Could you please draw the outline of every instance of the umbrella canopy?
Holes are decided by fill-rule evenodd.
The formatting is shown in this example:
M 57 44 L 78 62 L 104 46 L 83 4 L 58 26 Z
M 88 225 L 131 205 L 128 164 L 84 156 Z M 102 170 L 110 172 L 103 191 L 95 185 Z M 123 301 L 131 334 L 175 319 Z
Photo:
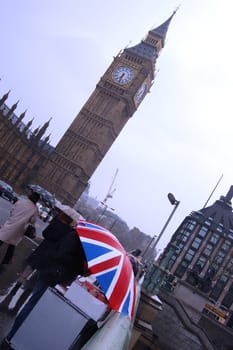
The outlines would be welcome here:
M 75 209 L 70 207 L 71 206 L 61 204 L 61 203 L 56 202 L 55 207 L 62 211 L 64 213 L 72 219 L 75 223 L 76 225 L 80 219 L 80 215 Z
M 27 187 L 33 191 L 38 193 L 39 194 L 40 194 L 41 199 L 47 206 L 52 207 L 55 205 L 56 201 L 55 197 L 48 191 L 42 187 L 38 185 L 34 184 L 29 184 Z
M 131 318 L 133 317 L 135 306 L 136 285 L 131 263 L 125 250 L 115 236 L 106 229 L 98 225 L 85 221 L 80 221 L 76 229 L 82 242 L 88 262 L 88 267 L 95 276 L 106 296 L 112 309 L 127 315 Z

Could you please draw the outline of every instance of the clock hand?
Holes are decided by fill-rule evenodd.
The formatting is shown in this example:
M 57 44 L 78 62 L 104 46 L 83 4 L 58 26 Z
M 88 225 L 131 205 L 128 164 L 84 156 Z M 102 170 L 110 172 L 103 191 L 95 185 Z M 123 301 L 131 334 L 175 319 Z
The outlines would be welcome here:
M 126 73 L 122 73 L 120 77 L 119 76 L 119 81 L 121 81 L 125 74 Z

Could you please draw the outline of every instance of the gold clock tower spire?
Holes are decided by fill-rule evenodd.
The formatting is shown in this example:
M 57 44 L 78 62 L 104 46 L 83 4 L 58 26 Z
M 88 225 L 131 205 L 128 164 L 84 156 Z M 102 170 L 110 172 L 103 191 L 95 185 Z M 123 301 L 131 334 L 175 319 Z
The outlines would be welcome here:
M 135 46 L 126 48 L 118 54 L 101 78 L 92 94 L 63 136 L 55 149 L 52 153 L 47 162 L 38 175 L 38 182 L 43 186 L 47 188 L 61 200 L 71 205 L 75 203 L 87 185 L 90 178 L 129 119 L 134 113 L 146 95 L 154 81 L 155 71 L 155 65 L 160 51 L 164 46 L 166 34 L 170 23 L 175 13 L 175 11 L 163 24 L 152 30 L 150 30 L 145 39 Z

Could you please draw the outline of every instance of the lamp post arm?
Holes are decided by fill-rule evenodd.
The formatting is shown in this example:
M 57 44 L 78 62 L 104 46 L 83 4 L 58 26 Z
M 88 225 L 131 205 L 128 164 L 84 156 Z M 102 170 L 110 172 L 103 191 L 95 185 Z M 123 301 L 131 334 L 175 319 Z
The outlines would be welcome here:
M 169 223 L 180 203 L 181 202 L 177 201 L 172 211 L 164 225 L 160 233 L 154 243 L 153 248 L 155 248 L 162 236 Z
M 152 247 L 154 249 L 161 238 L 170 221 L 174 214 L 180 203 L 181 202 L 177 201 L 176 202 L 172 211 L 164 225 L 161 231 L 158 236 L 156 235 L 153 236 L 146 248 L 142 255 L 143 261 L 144 259 L 146 254 L 151 246 L 154 240 L 155 241 Z

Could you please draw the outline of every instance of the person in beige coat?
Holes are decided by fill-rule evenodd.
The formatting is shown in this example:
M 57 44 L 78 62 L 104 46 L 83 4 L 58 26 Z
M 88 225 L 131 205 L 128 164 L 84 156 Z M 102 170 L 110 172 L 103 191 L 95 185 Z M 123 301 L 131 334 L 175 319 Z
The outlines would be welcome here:
M 32 192 L 27 198 L 22 198 L 17 201 L 12 208 L 8 219 L 0 229 L 0 246 L 4 244 L 8 244 L 5 256 L 4 256 L 0 266 L 3 268 L 5 264 L 9 264 L 11 261 L 14 254 L 15 248 L 21 241 L 27 228 L 29 224 L 34 224 L 38 215 L 38 209 L 36 205 L 37 201 L 39 200 L 40 196 L 37 192 Z

